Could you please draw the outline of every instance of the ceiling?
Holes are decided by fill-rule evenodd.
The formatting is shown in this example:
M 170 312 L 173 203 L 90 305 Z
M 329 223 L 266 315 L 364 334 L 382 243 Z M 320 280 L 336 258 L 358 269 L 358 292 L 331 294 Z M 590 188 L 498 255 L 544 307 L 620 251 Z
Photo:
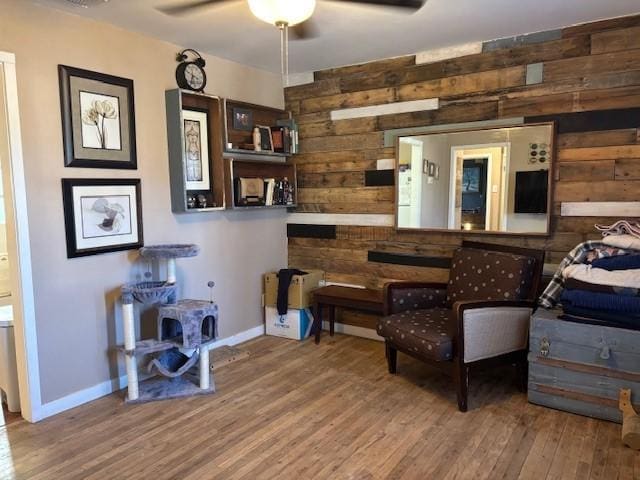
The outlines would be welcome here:
M 313 71 L 338 66 L 415 53 L 421 51 L 542 31 L 595 20 L 640 13 L 639 0 L 431 0 L 417 13 L 410 15 L 393 10 L 348 4 L 337 1 L 319 0 L 314 17 L 320 30 L 318 38 L 292 42 L 290 49 L 290 69 L 292 73 Z M 278 29 L 253 18 L 245 1 L 232 2 L 185 17 L 169 17 L 153 7 L 175 3 L 181 0 L 112 0 L 87 8 L 76 7 L 67 0 L 33 0 L 38 3 L 116 25 L 125 29 L 139 32 L 167 41 L 241 63 L 276 72 L 280 71 Z

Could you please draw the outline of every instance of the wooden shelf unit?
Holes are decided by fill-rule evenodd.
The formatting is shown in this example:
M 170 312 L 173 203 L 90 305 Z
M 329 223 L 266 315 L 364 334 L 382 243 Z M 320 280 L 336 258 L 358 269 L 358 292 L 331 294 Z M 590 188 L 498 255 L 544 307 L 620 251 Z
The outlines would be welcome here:
M 221 210 L 225 210 L 224 181 L 224 162 L 222 154 L 222 138 L 221 133 L 224 127 L 222 118 L 223 100 L 219 97 L 182 90 L 174 89 L 165 92 L 167 119 L 172 212 L 177 213 L 194 213 Z M 206 190 L 187 190 L 186 177 L 186 167 L 183 110 L 191 110 L 208 113 L 207 136 L 208 140 L 209 172 L 210 188 Z M 207 207 L 188 208 L 187 201 L 188 195 L 198 195 L 203 194 L 207 200 Z
M 225 166 L 225 170 L 228 180 L 226 187 L 227 208 L 238 210 L 275 209 L 291 208 L 295 207 L 297 202 L 297 188 L 296 169 L 295 165 L 290 163 L 250 159 L 245 159 L 227 158 Z M 287 205 L 254 205 L 248 206 L 236 205 L 234 188 L 236 179 L 241 177 L 256 178 L 271 178 L 280 179 L 287 177 L 288 181 L 294 186 L 293 197 L 293 204 Z
M 253 126 L 265 126 L 269 127 L 276 126 L 278 120 L 287 120 L 291 118 L 290 112 L 284 110 L 237 101 L 229 99 L 224 99 L 224 146 L 225 152 L 233 154 L 248 154 L 261 157 L 287 157 L 289 154 L 269 151 L 260 152 L 250 149 L 241 149 L 241 145 L 253 144 L 253 128 L 250 130 L 238 130 L 233 127 L 233 112 L 235 108 L 238 108 L 251 111 L 253 117 L 252 122 Z
M 253 125 L 275 127 L 278 120 L 287 120 L 291 118 L 290 113 L 284 110 L 178 89 L 165 91 L 166 102 L 172 212 L 177 213 L 195 213 L 233 209 L 241 210 L 278 209 L 295 207 L 297 196 L 296 171 L 295 165 L 288 163 L 288 153 L 267 151 L 257 152 L 253 150 L 226 147 L 252 144 L 254 131 L 233 129 L 233 112 L 236 107 L 251 111 Z M 205 111 L 208 115 L 208 150 L 210 162 L 210 187 L 209 191 L 187 190 L 184 120 L 183 110 Z M 283 179 L 285 176 L 293 186 L 294 205 L 259 205 L 243 206 L 235 204 L 234 181 L 238 177 Z M 188 208 L 187 197 L 191 194 L 204 194 L 207 199 L 207 207 Z

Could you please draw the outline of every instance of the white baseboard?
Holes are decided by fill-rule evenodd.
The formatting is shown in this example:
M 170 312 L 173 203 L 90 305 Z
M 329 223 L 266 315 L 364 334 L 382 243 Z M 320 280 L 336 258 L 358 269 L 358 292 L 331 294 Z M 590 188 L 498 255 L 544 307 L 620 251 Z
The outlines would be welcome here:
M 384 341 L 384 338 L 377 334 L 376 330 L 367 328 L 343 324 L 336 322 L 334 326 L 336 333 L 341 333 L 379 341 Z M 326 320 L 323 323 L 323 330 L 329 330 L 329 324 Z
M 36 422 L 107 395 L 124 388 L 127 386 L 127 376 L 123 375 L 118 378 L 112 379 L 82 390 L 73 393 L 63 397 L 44 404 L 40 408 L 33 412 L 34 420 Z M 211 350 L 223 346 L 231 346 L 239 344 L 264 335 L 264 324 L 259 326 L 246 330 L 235 335 L 218 340 L 212 345 Z

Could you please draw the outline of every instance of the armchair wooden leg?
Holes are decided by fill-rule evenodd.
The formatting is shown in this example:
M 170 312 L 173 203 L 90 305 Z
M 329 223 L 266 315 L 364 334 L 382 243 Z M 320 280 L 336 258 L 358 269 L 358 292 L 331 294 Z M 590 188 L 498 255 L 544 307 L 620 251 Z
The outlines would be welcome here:
M 454 379 L 456 386 L 458 407 L 461 412 L 466 412 L 468 407 L 468 395 L 469 373 L 469 367 L 461 361 L 456 361 L 454 371 Z
M 397 365 L 397 350 L 390 343 L 386 342 L 385 343 L 386 356 L 388 365 L 388 370 L 390 374 L 395 374 Z

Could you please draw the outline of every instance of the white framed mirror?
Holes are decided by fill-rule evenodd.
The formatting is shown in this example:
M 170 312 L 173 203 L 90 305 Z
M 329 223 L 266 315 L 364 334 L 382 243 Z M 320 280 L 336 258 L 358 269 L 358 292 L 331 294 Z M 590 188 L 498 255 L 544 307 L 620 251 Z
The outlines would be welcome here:
M 548 235 L 550 221 L 552 166 L 555 162 L 554 149 L 555 126 L 553 122 L 536 124 L 466 130 L 417 133 L 398 137 L 396 148 L 396 228 L 400 230 L 438 230 L 509 234 Z

